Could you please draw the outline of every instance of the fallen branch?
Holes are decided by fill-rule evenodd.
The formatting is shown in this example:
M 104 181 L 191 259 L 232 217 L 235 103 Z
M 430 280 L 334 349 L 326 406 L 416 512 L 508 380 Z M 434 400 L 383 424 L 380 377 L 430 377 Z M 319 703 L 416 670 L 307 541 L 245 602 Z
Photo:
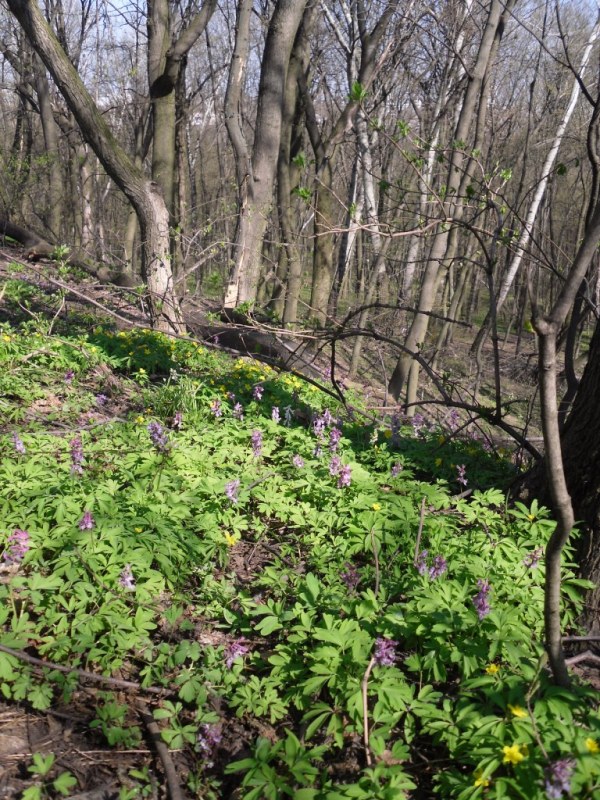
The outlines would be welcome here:
M 153 744 L 162 763 L 165 774 L 170 800 L 186 800 L 186 797 L 181 788 L 175 767 L 167 746 L 162 739 L 160 729 L 146 705 L 139 700 L 136 705 L 139 715 L 147 729 Z

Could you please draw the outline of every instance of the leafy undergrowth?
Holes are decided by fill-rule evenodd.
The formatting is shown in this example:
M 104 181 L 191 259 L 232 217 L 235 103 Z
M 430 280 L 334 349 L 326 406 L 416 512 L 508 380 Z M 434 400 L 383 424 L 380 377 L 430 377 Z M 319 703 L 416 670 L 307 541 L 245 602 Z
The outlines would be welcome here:
M 545 508 L 507 507 L 501 487 L 512 469 L 450 415 L 447 429 L 389 417 L 374 425 L 359 411 L 349 414 L 314 386 L 252 362 L 228 359 L 187 340 L 172 340 L 147 331 L 116 332 L 105 327 L 53 337 L 32 326 L 0 330 L 1 496 L 0 564 L 0 689 L 6 701 L 39 710 L 87 703 L 86 735 L 118 750 L 135 750 L 147 735 L 139 708 L 151 709 L 189 797 L 254 799 L 294 797 L 298 800 L 350 798 L 599 798 L 600 720 L 597 695 L 581 684 L 568 691 L 551 686 L 541 648 L 544 567 L 540 552 L 553 527 Z M 86 788 L 50 754 L 36 753 L 13 783 L 26 800 L 70 795 Z M 115 775 L 119 799 L 165 795 L 160 763 Z M 564 627 L 573 629 L 584 585 L 566 565 Z M 117 683 L 91 683 L 82 670 L 117 679 Z M 46 667 L 23 660 L 23 653 L 48 663 Z

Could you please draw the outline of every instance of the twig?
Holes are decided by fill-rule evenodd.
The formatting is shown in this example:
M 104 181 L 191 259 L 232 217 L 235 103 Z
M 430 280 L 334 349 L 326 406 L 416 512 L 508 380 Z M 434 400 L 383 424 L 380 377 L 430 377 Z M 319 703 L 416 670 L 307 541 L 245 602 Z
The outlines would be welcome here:
M 578 654 L 572 657 L 565 659 L 565 663 L 570 666 L 572 666 L 582 662 L 589 662 L 600 666 L 600 656 L 594 654 L 589 651 L 585 651 L 584 653 Z
M 138 701 L 136 705 L 140 716 L 150 735 L 151 740 L 155 747 L 164 769 L 170 800 L 186 800 L 186 797 L 181 788 L 174 764 L 167 747 L 162 739 L 160 730 L 148 708 L 143 702 Z
M 374 591 L 376 597 L 379 593 L 380 577 L 380 572 L 379 561 L 374 531 L 373 527 L 370 532 L 371 538 L 372 547 L 374 556 L 375 572 L 375 584 Z
M 363 677 L 361 684 L 363 711 L 363 738 L 365 750 L 365 755 L 367 766 L 371 767 L 372 761 L 372 754 L 371 756 L 369 737 L 370 739 L 369 728 L 368 705 L 368 683 L 370 675 L 375 664 L 375 657 L 373 656 L 370 660 Z
M 66 674 L 70 674 L 74 673 L 86 680 L 90 680 L 97 683 L 128 689 L 133 689 L 137 691 L 160 695 L 167 693 L 167 689 L 153 686 L 147 687 L 142 687 L 138 683 L 101 675 L 74 667 L 68 667 L 34 657 L 22 651 L 13 649 L 0 644 L 0 651 L 33 665 L 51 670 L 55 670 Z
M 419 526 L 417 536 L 415 547 L 414 558 L 413 562 L 415 567 L 417 567 L 422 535 L 424 524 L 425 515 L 426 497 L 424 496 L 421 503 Z

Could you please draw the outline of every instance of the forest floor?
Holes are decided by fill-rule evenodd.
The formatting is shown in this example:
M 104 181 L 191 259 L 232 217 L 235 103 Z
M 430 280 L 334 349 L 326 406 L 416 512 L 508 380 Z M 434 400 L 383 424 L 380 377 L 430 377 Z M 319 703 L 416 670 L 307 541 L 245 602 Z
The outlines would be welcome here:
M 417 736 L 413 764 L 399 740 L 387 743 L 385 710 L 378 710 L 382 745 L 374 735 L 372 748 L 384 773 L 370 775 L 365 768 L 365 750 L 360 731 L 361 712 L 355 708 L 356 698 L 349 696 L 347 711 L 332 715 L 326 734 L 320 732 L 304 700 L 295 696 L 296 711 L 282 707 L 280 699 L 292 685 L 270 683 L 264 665 L 283 656 L 290 644 L 274 639 L 274 632 L 292 623 L 282 622 L 291 609 L 282 610 L 284 601 L 305 596 L 308 607 L 302 613 L 312 615 L 323 612 L 316 600 L 329 592 L 330 573 L 337 575 L 356 556 L 361 572 L 375 582 L 375 590 L 368 601 L 374 604 L 371 611 L 362 610 L 371 632 L 383 612 L 378 610 L 379 582 L 385 582 L 375 557 L 375 566 L 361 553 L 374 547 L 375 530 L 381 537 L 381 547 L 388 546 L 391 564 L 401 545 L 386 539 L 391 529 L 373 518 L 389 500 L 392 525 L 405 525 L 409 552 L 417 525 L 423 530 L 425 497 L 429 497 L 427 511 L 432 520 L 463 487 L 455 483 L 460 460 L 472 483 L 484 491 L 495 484 L 506 484 L 514 470 L 510 465 L 512 447 L 505 434 L 489 437 L 489 445 L 504 455 L 503 464 L 484 461 L 488 456 L 473 449 L 470 440 L 445 441 L 440 432 L 455 429 L 467 421 L 464 416 L 448 425 L 449 409 L 436 405 L 424 406 L 425 423 L 433 431 L 427 440 L 413 424 L 415 438 L 390 451 L 391 462 L 384 459 L 385 441 L 381 451 L 368 455 L 368 442 L 381 438 L 394 410 L 386 394 L 383 363 L 389 365 L 390 354 L 366 349 L 364 379 L 350 383 L 345 376 L 350 351 L 342 350 L 337 372 L 357 406 L 356 416 L 344 417 L 344 459 L 351 459 L 354 480 L 363 484 L 347 505 L 338 505 L 335 482 L 329 494 L 319 495 L 323 475 L 317 462 L 310 462 L 315 480 L 296 487 L 297 494 L 281 507 L 284 482 L 264 496 L 253 487 L 273 480 L 274 472 L 259 472 L 257 481 L 242 480 L 242 489 L 252 495 L 252 525 L 238 513 L 234 504 L 218 513 L 216 527 L 198 507 L 207 539 L 215 539 L 204 553 L 204 565 L 188 572 L 186 592 L 196 599 L 186 604 L 170 575 L 189 568 L 190 553 L 184 552 L 180 563 L 170 551 L 159 568 L 154 561 L 148 569 L 148 592 L 138 591 L 139 610 L 152 606 L 154 622 L 148 623 L 138 641 L 131 630 L 132 650 L 109 666 L 111 660 L 78 658 L 67 682 L 60 675 L 60 648 L 54 640 L 53 624 L 41 622 L 48 611 L 49 600 L 39 601 L 33 577 L 20 578 L 16 564 L 6 563 L 0 567 L 0 587 L 16 586 L 10 595 L 16 615 L 0 642 L 9 642 L 0 653 L 0 685 L 6 701 L 0 703 L 0 798 L 35 800 L 65 796 L 75 800 L 120 800 L 204 797 L 258 800 L 291 796 L 301 800 L 310 798 L 377 797 L 426 799 L 432 797 L 434 782 L 454 764 L 455 784 L 445 783 L 446 797 L 459 797 L 458 781 L 466 792 L 472 770 L 479 776 L 476 757 L 462 764 L 447 742 L 434 741 L 433 734 L 424 734 L 426 722 L 410 723 L 424 728 Z M 0 433 L 7 440 L 0 453 L 10 462 L 10 438 L 16 430 L 28 432 L 27 451 L 46 436 L 58 442 L 82 431 L 100 462 L 87 490 L 76 489 L 71 499 L 66 495 L 63 482 L 48 489 L 48 506 L 52 505 L 56 530 L 60 529 L 63 517 L 74 518 L 69 502 L 88 502 L 97 514 L 116 520 L 131 510 L 109 511 L 113 499 L 122 497 L 116 488 L 119 468 L 104 448 L 114 428 L 121 425 L 129 430 L 137 420 L 160 418 L 163 425 L 178 403 L 186 405 L 183 416 L 206 421 L 209 406 L 215 417 L 234 387 L 239 399 L 245 390 L 245 409 L 253 409 L 252 379 L 266 386 L 278 409 L 294 405 L 294 425 L 311 427 L 306 415 L 335 404 L 327 394 L 311 409 L 310 403 L 320 393 L 313 383 L 305 384 L 293 374 L 283 379 L 259 364 L 255 366 L 248 360 L 234 362 L 233 355 L 228 367 L 215 361 L 215 375 L 205 370 L 198 384 L 202 389 L 183 387 L 183 377 L 173 378 L 173 370 L 163 369 L 163 376 L 153 388 L 154 355 L 141 339 L 130 344 L 132 350 L 115 349 L 109 357 L 85 364 L 80 352 L 73 362 L 74 370 L 61 367 L 61 337 L 67 337 L 70 325 L 91 329 L 112 320 L 117 332 L 144 325 L 145 318 L 140 298 L 129 290 L 96 285 L 88 278 L 75 283 L 52 266 L 19 264 L 20 250 L 0 250 L 0 323 L 6 323 L 4 337 L 12 347 L 10 327 L 27 320 L 31 327 L 31 344 L 19 342 L 20 351 L 10 363 L 17 364 L 13 393 L 5 391 L 12 385 L 9 375 L 4 377 L 5 402 Z M 104 608 L 103 593 L 108 599 L 107 606 L 125 602 L 118 592 L 118 573 L 112 572 L 93 547 L 88 553 L 81 542 L 71 553 L 78 561 L 80 552 L 85 568 L 77 578 L 68 578 L 71 567 L 59 567 L 64 540 L 54 555 L 49 555 L 50 544 L 40 559 L 40 576 L 64 575 L 51 589 L 59 594 L 70 580 L 70 594 L 65 589 L 64 608 L 76 608 L 75 596 L 99 590 L 100 594 L 85 598 L 92 605 L 73 618 L 73 641 L 95 615 L 105 614 L 108 621 L 105 636 L 109 638 L 111 611 Z M 500 351 L 505 395 L 519 402 L 508 421 L 518 425 L 526 418 L 535 360 L 532 340 L 526 341 L 521 353 L 515 356 L 513 336 Z M 19 461 L 14 485 L 6 484 L 7 530 L 18 525 L 12 521 L 20 504 L 23 517 L 39 515 L 39 530 L 48 532 L 44 525 L 43 493 L 39 496 L 27 490 L 27 479 L 35 485 L 38 473 Z M 156 504 L 145 513 L 144 520 L 152 519 L 157 531 L 166 536 L 162 515 L 181 514 L 181 521 L 187 520 L 187 510 L 177 507 L 176 496 L 160 485 L 161 477 L 168 488 L 173 479 L 158 459 L 158 482 L 151 482 Z M 371 539 L 363 543 L 361 533 L 336 566 L 328 564 L 330 541 L 321 542 L 319 530 L 325 528 L 333 534 L 345 513 L 351 514 L 343 526 L 349 530 L 371 525 Z M 472 365 L 466 339 L 456 340 L 446 353 L 447 385 L 465 382 L 463 399 L 469 399 Z M 225 674 L 220 673 L 208 654 L 201 683 L 193 683 L 193 674 L 199 655 L 192 649 L 197 642 L 206 653 L 226 651 L 233 657 Z M 287 447 L 304 448 L 307 465 L 311 456 L 299 432 L 292 428 L 274 451 L 267 450 L 272 468 L 288 475 L 280 458 Z M 231 458 L 231 464 L 244 464 L 249 476 L 256 468 L 243 453 L 239 431 L 231 430 L 228 451 L 214 461 L 216 471 Z M 444 526 L 454 526 L 457 517 L 468 519 L 468 511 L 460 504 L 431 524 L 431 545 L 438 534 L 445 540 Z M 595 770 L 585 761 L 580 784 L 585 790 L 580 797 L 596 798 Z M 447 675 L 444 664 L 435 664 L 431 681 L 449 692 L 459 677 Z M 221 697 L 209 693 L 203 704 L 195 699 L 211 681 L 226 687 L 229 706 L 224 706 Z M 236 641 L 242 658 L 251 659 L 258 677 L 254 695 L 248 693 L 255 678 L 242 678 L 241 658 L 235 655 Z M 486 642 L 471 646 L 471 656 L 464 656 L 463 675 L 473 674 L 475 652 L 485 661 Z M 368 659 L 368 649 L 374 640 L 357 629 L 355 660 Z M 20 385 L 20 369 L 36 363 L 39 367 L 28 399 L 26 385 Z M 399 490 L 387 476 L 394 457 L 404 471 L 406 485 Z M 588 734 L 586 742 L 595 741 L 600 728 L 581 716 L 581 735 Z M 490 396 L 491 360 L 486 349 L 486 369 L 479 398 Z M 190 309 L 191 319 L 211 322 L 210 307 L 197 305 Z M 523 528 L 524 546 L 531 546 L 531 523 L 524 511 L 517 521 Z M 237 772 L 225 769 L 238 759 L 253 760 L 253 765 L 238 768 L 247 773 L 242 784 Z M 310 366 L 320 375 L 326 374 L 330 364 L 325 351 Z M 253 741 L 264 742 L 269 755 L 259 769 Z M 310 729 L 322 744 L 312 750 L 304 749 L 304 734 Z M 148 631 L 154 629 L 151 638 L 156 667 L 148 661 L 144 670 Z M 383 668 L 376 666 L 371 681 L 381 682 L 381 692 L 387 692 Z M 597 675 L 579 666 L 579 677 L 598 686 Z M 188 446 L 201 447 L 210 435 L 207 427 L 197 443 L 191 431 Z M 374 482 L 365 470 L 379 470 L 383 459 L 388 471 Z M 539 764 L 523 785 L 538 785 L 542 768 Z M 259 410 L 246 412 L 255 424 L 268 429 Z M 406 661 L 417 658 L 419 645 L 406 643 Z M 25 639 L 17 628 L 26 608 L 36 622 L 24 621 Z M 217 723 L 221 719 L 211 755 L 206 739 Z M 502 775 L 506 768 L 496 766 L 499 788 L 503 779 L 508 787 L 513 777 Z M 273 698 L 264 712 L 257 711 L 264 696 L 273 690 Z M 21 689 L 13 673 L 22 667 L 27 669 Z M 492 511 L 489 526 L 500 526 L 500 511 Z M 34 338 L 41 329 L 54 341 L 47 350 L 44 337 Z M 128 470 L 143 469 L 144 463 L 140 455 L 135 465 L 130 459 Z M 295 532 L 301 524 L 302 515 L 306 515 L 306 531 L 298 538 Z M 257 536 L 249 534 L 259 520 L 265 531 Z M 295 587 L 290 598 L 281 587 L 287 582 Z M 296 636 L 307 635 L 301 624 L 295 620 Z M 487 438 L 491 431 L 480 429 L 473 439 Z M 334 591 L 329 608 L 339 607 L 340 601 Z M 524 630 L 540 624 L 523 618 Z M 487 528 L 479 545 L 482 549 L 491 534 Z M 489 783 L 487 771 L 483 779 L 475 777 L 475 785 Z M 215 544 L 224 529 L 228 544 Z M 420 499 L 406 505 L 406 496 L 424 499 L 419 512 Z M 46 689 L 53 682 L 63 687 L 63 692 Z M 321 641 L 337 642 L 331 630 Z M 84 587 L 86 570 L 92 575 L 87 591 Z M 406 721 L 406 741 L 415 735 Z M 172 423 L 169 436 L 177 436 L 177 421 Z M 210 508 L 216 488 L 206 492 Z M 387 700 L 399 704 L 394 713 L 398 716 L 403 699 Z M 284 751 L 278 748 L 284 734 L 288 737 Z M 70 654 L 86 652 L 79 643 Z M 132 492 L 137 491 L 137 478 L 131 477 Z M 106 577 L 99 577 L 102 563 L 107 567 Z M 304 550 L 304 536 L 314 551 Z M 539 580 L 532 589 L 539 600 Z M 167 666 L 158 668 L 159 660 L 167 658 Z M 182 475 L 189 466 L 176 464 Z M 76 381 L 71 387 L 72 378 L 64 378 L 73 371 Z M 459 641 L 453 661 L 463 648 Z M 221 391 L 217 406 L 213 392 Z M 178 652 L 173 656 L 164 654 L 171 648 Z M 317 686 L 304 696 L 318 694 Z M 540 537 L 547 530 L 540 521 Z M 41 460 L 50 456 L 47 445 Z M 183 502 L 192 490 L 182 491 Z M 20 497 L 12 504 L 11 491 Z M 179 699 L 172 686 L 180 686 Z M 538 795 L 513 795 L 507 790 L 505 797 Z M 359 603 L 351 589 L 352 603 Z M 425 391 L 433 393 L 433 387 L 425 385 Z M 406 601 L 408 588 L 400 592 Z M 99 347 L 91 346 L 92 358 Z M 307 712 L 298 725 L 303 708 Z M 154 553 L 158 544 L 148 545 Z M 295 672 L 290 666 L 289 682 Z M 427 671 L 424 661 L 418 669 Z M 158 683 L 155 695 L 151 684 Z M 494 664 L 494 654 L 486 658 Z M 120 447 L 116 439 L 110 446 Z M 215 596 L 222 605 L 217 609 Z M 205 739 L 197 732 L 204 729 Z M 96 676 L 85 675 L 91 669 Z M 522 623 L 515 621 L 515 631 Z M 490 682 L 494 673 L 488 669 Z

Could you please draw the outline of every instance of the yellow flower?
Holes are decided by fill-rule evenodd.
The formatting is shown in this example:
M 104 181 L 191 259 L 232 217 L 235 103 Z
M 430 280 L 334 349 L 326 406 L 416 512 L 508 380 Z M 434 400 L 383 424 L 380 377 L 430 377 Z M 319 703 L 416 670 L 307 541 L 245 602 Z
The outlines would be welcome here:
M 11 337 L 10 336 L 5 334 L 5 335 L 2 337 L 4 341 L 9 342 L 11 341 Z
M 524 709 L 518 705 L 514 706 L 508 703 L 508 708 L 513 716 L 520 718 L 524 718 L 528 716 L 528 712 Z
M 525 745 L 514 744 L 510 746 L 504 746 L 502 750 L 503 754 L 504 754 L 503 763 L 509 763 L 515 765 L 521 762 L 527 755 L 527 746 Z
M 585 746 L 589 752 L 595 754 L 600 752 L 600 746 L 595 738 L 588 737 L 585 741 Z
M 139 527 L 135 527 L 134 529 L 136 533 L 141 533 L 143 530 L 143 528 Z
M 226 542 L 229 547 L 231 547 L 235 545 L 237 541 L 236 537 L 228 532 L 224 532 L 226 533 L 224 534 Z
M 474 787 L 487 787 L 491 784 L 488 778 L 482 778 L 483 774 L 482 770 L 475 771 L 475 776 Z
M 440 466 L 442 463 L 442 458 L 436 458 L 435 463 L 436 466 Z
M 140 373 L 146 373 L 146 370 L 143 368 L 139 368 L 138 371 Z
M 381 504 L 376 502 L 372 504 L 372 508 L 374 511 L 378 511 L 381 510 Z
M 145 419 L 144 417 L 140 415 L 141 416 L 136 417 L 135 421 L 138 423 L 142 423 L 146 420 Z
M 498 673 L 500 670 L 500 666 L 494 663 L 492 663 L 486 667 L 485 672 L 490 675 L 494 675 Z

